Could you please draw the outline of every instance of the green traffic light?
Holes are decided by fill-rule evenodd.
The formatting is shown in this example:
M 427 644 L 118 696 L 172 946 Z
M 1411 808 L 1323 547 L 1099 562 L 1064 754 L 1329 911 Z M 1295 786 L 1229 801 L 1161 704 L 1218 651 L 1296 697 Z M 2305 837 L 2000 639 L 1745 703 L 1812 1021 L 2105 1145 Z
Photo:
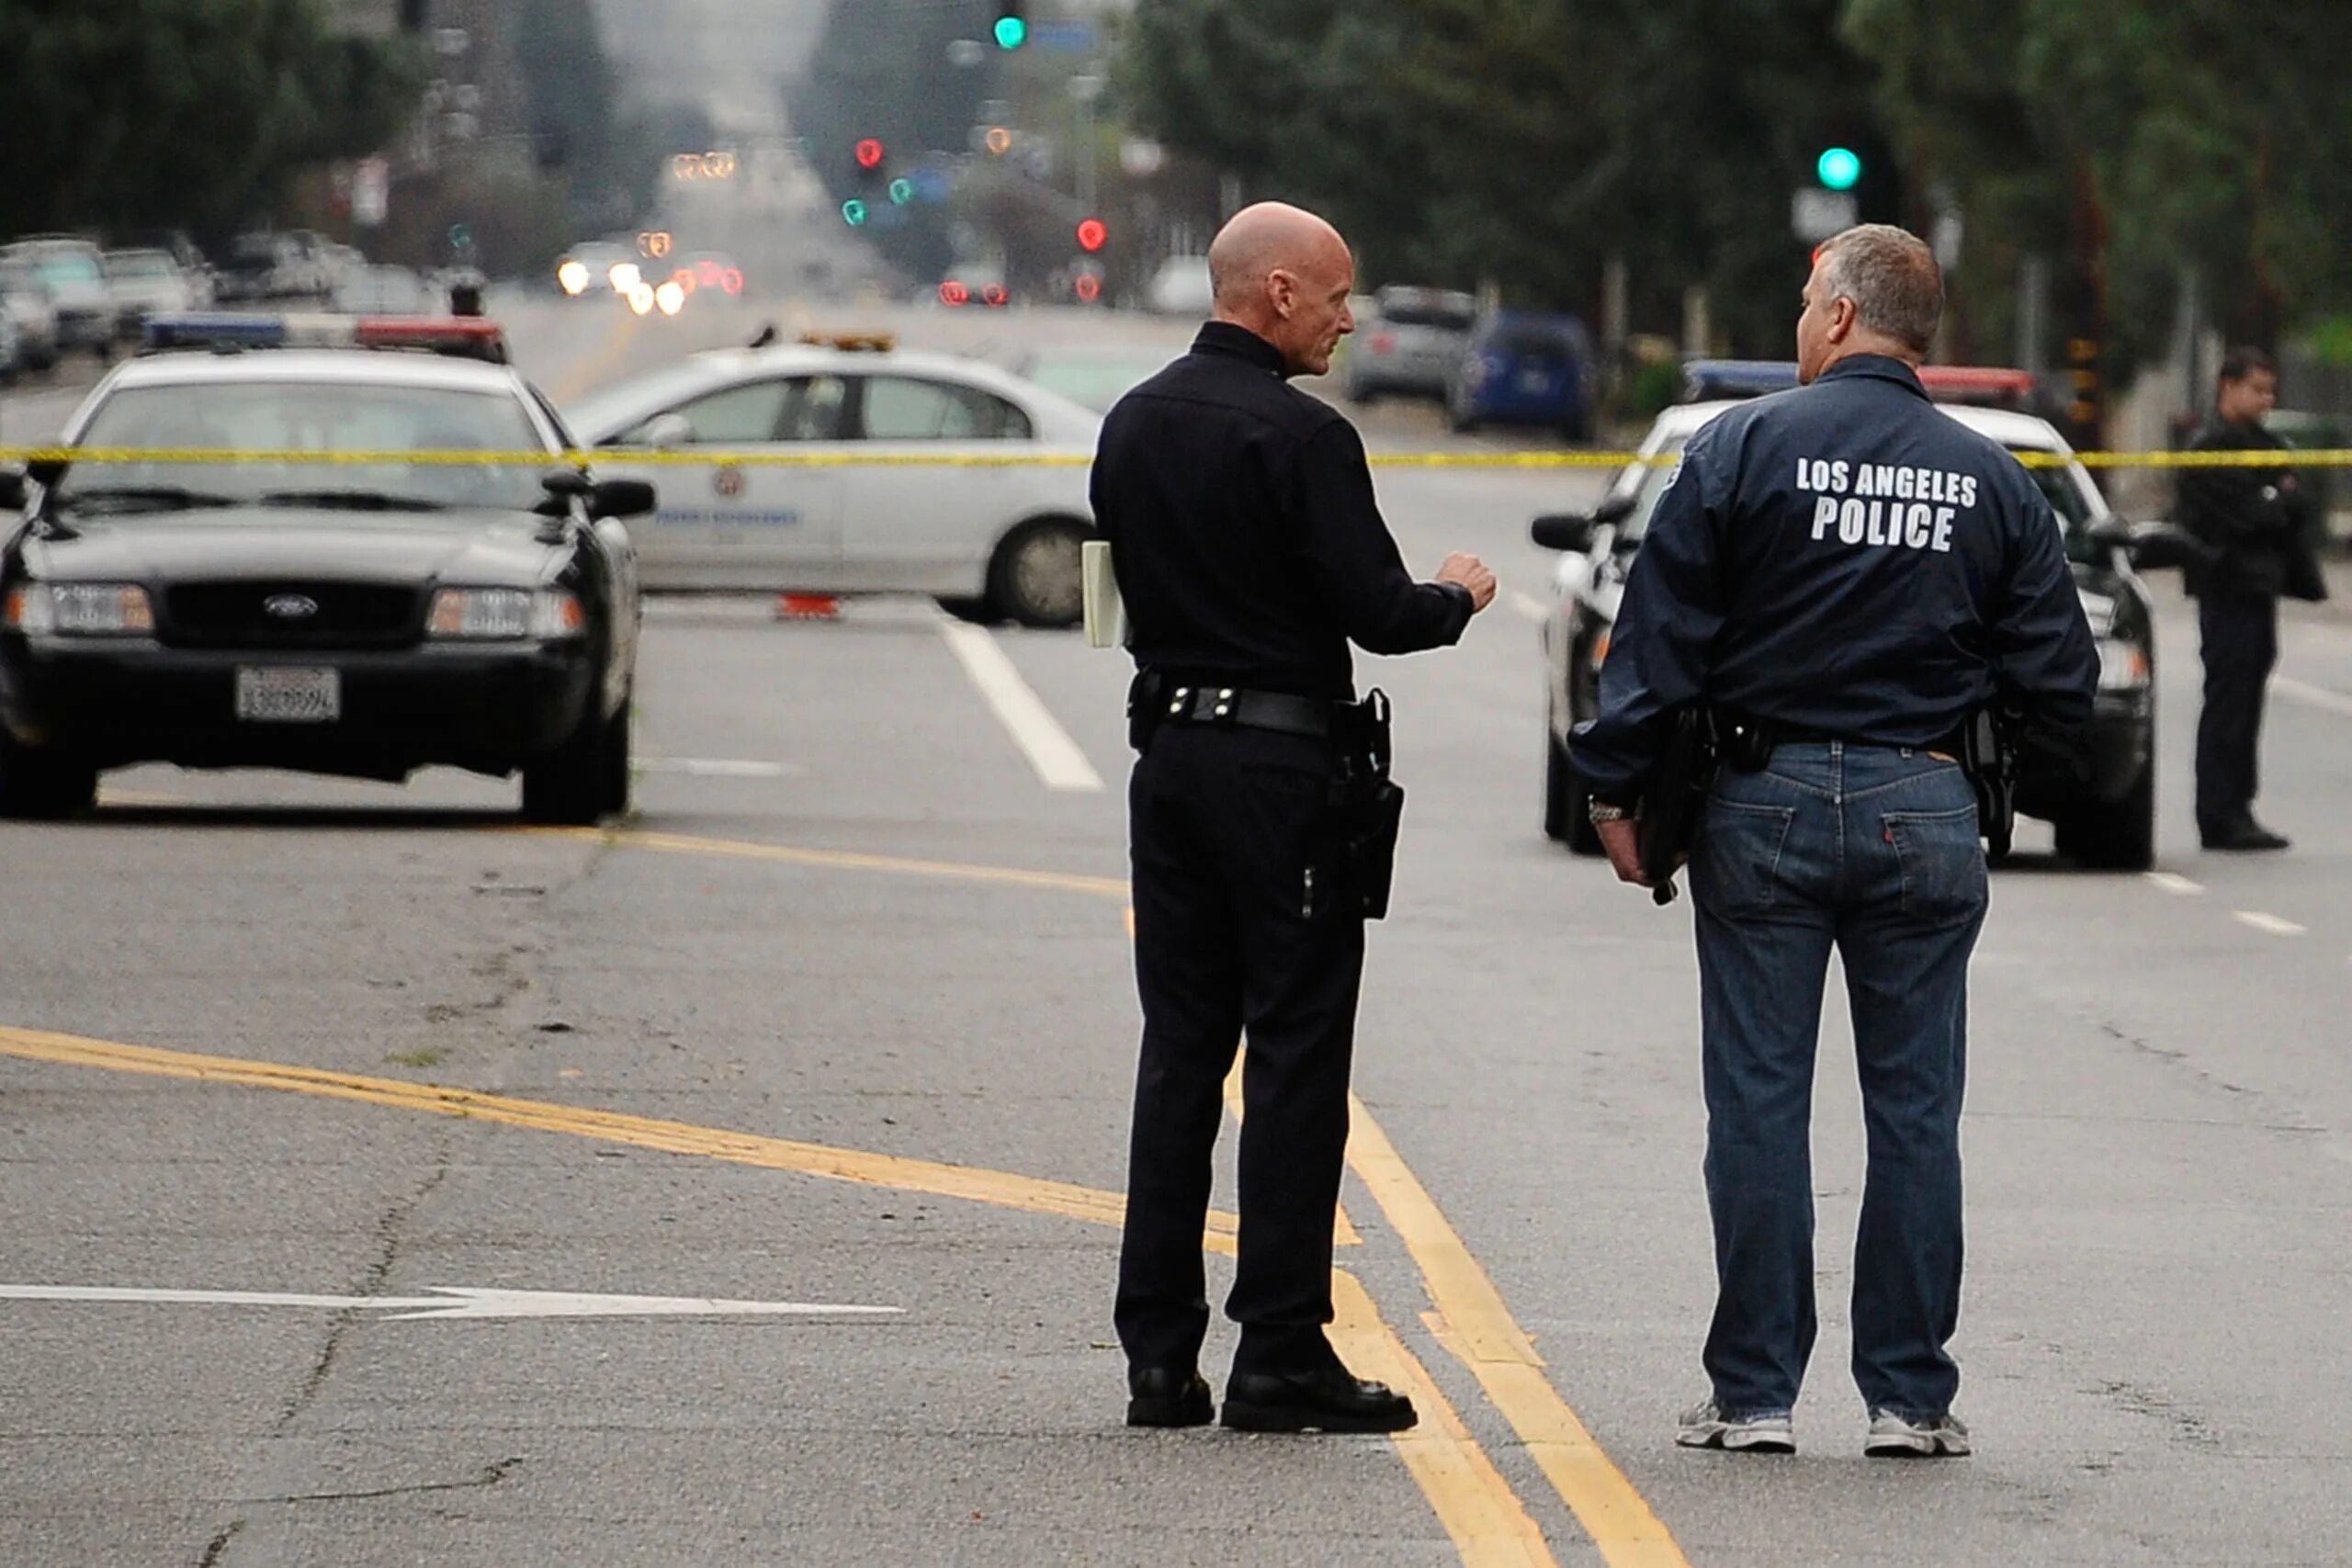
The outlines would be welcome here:
M 903 207 L 913 199 L 915 192 L 912 183 L 905 178 L 892 180 L 888 187 L 888 195 L 893 204 Z
M 1000 48 L 1008 51 L 1017 50 L 1024 45 L 1028 36 L 1028 25 L 1023 17 L 1010 16 L 999 19 L 994 25 L 994 37 Z
M 1829 190 L 1841 192 L 1852 189 L 1861 177 L 1863 162 L 1854 151 L 1841 146 L 1833 146 L 1821 152 L 1816 164 L 1816 175 L 1821 185 Z
M 863 200 L 852 199 L 842 203 L 842 213 L 846 222 L 853 227 L 863 227 L 867 222 L 868 211 L 866 204 Z

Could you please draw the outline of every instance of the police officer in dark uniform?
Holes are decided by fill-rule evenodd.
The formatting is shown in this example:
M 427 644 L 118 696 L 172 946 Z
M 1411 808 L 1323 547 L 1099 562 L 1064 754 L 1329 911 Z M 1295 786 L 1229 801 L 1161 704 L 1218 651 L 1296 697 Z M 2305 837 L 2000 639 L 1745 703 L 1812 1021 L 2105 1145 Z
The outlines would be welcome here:
M 1242 1331 L 1224 1407 L 1225 1425 L 1258 1430 L 1394 1431 L 1416 1421 L 1407 1397 L 1350 1375 L 1327 1340 L 1334 1220 L 1348 1127 L 1347 1095 L 1367 915 L 1386 897 L 1377 862 L 1395 823 L 1366 819 L 1386 802 L 1384 725 L 1355 701 L 1349 641 L 1384 655 L 1451 646 L 1495 593 L 1494 577 L 1472 557 L 1450 557 L 1431 583 L 1411 579 L 1379 514 L 1360 437 L 1335 409 L 1286 385 L 1288 377 L 1325 374 L 1340 337 L 1351 330 L 1352 258 L 1330 225 L 1297 209 L 1265 203 L 1236 216 L 1211 247 L 1216 312 L 1188 354 L 1127 396 L 1107 416 L 1092 476 L 1092 507 L 1126 608 L 1138 672 L 1129 709 L 1139 756 L 1129 787 L 1136 959 L 1144 1021 L 1115 1320 L 1129 1365 L 1131 1426 L 1206 1424 L 1215 1409 L 1196 1363 L 1208 1322 L 1202 1244 L 1224 1083 L 1245 1032 L 1238 1276 L 1226 1307 Z
M 2198 600 L 2205 679 L 2196 749 L 2196 818 L 2204 849 L 2233 852 L 2284 850 L 2290 841 L 2257 823 L 2252 809 L 2258 784 L 2258 743 L 2267 688 L 2278 654 L 2278 602 L 2300 587 L 2304 596 L 2324 596 L 2324 586 L 2304 587 L 2292 579 L 2295 565 L 2317 582 L 2301 536 L 2309 510 L 2295 476 L 2282 468 L 2228 467 L 2184 470 L 2178 481 L 2178 521 L 2205 548 L 2186 572 L 2188 592 Z M 2288 446 L 2262 423 L 2277 400 L 2276 366 L 2257 350 L 2237 347 L 2224 356 L 2219 375 L 2214 420 L 2192 444 L 2192 450 L 2251 451 Z
M 1713 1396 L 1680 1417 L 1678 1442 L 1747 1451 L 1792 1452 L 1792 1414 L 1815 1335 L 1809 1125 L 1820 1011 L 1832 947 L 1844 961 L 1865 1104 L 1869 1161 L 1852 1285 L 1853 1371 L 1870 1413 L 1869 1454 L 1966 1454 L 1967 1430 L 1951 1412 L 1959 1373 L 1945 1348 L 1958 1323 L 1962 1240 L 1959 1126 L 1964 1074 L 1966 974 L 1988 897 L 1975 788 L 1958 762 L 1971 715 L 1998 705 L 2059 729 L 2087 723 L 2098 680 L 2097 654 L 2050 506 L 2014 457 L 1932 407 L 1916 377 L 1941 314 L 1941 276 L 1928 248 L 1903 230 L 1871 224 L 1837 236 L 1818 253 L 1798 326 L 1801 388 L 1724 412 L 1689 443 L 1631 569 L 1602 680 L 1600 714 L 1572 739 L 1604 843 L 1622 879 L 1645 883 L 1634 818 L 1679 712 L 1699 702 L 1712 707 L 1724 751 L 1691 855 L 1709 1127 L 1706 1174 L 1720 1292 L 1703 1357 Z

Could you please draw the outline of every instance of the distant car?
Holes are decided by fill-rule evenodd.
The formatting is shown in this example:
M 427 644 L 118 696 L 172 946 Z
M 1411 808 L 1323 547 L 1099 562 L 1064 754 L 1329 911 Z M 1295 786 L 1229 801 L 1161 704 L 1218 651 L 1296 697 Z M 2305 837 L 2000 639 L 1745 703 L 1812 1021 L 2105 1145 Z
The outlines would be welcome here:
M 115 307 L 117 336 L 136 338 L 148 316 L 188 311 L 200 304 L 198 287 L 169 252 L 158 248 L 109 251 L 102 257 L 106 284 Z
M 357 266 L 346 272 L 337 285 L 334 305 L 338 311 L 368 315 L 423 315 L 437 311 L 441 304 L 420 274 L 410 268 L 394 265 L 371 265 Z
M 2101 671 L 2089 739 L 2087 773 L 2077 773 L 2076 759 L 2035 753 L 2021 761 L 2018 810 L 2055 824 L 2059 851 L 2087 866 L 2142 871 L 2153 863 L 2154 822 L 2154 623 L 2151 597 L 2132 567 L 2132 539 L 2064 438 L 2047 420 L 2014 410 L 1944 404 L 1945 415 L 2016 452 L 2040 458 L 2029 470 L 2052 503 L 2099 653 Z M 1546 765 L 1543 818 L 1545 833 L 1580 853 L 1598 854 L 1600 842 L 1587 815 L 1589 796 L 1576 775 L 1566 745 L 1571 729 L 1597 713 L 1600 672 L 1607 659 L 1625 577 L 1680 452 L 1696 432 L 1738 401 L 1719 400 L 1670 407 L 1659 416 L 1637 450 L 1642 460 L 1621 469 L 1595 512 L 1540 517 L 1532 529 L 1535 544 L 1564 552 L 1543 637 L 1546 660 Z
M 252 455 L 249 458 L 46 463 L 0 480 L 0 502 L 24 513 L 0 553 L 0 817 L 57 817 L 89 806 L 100 770 L 154 761 L 198 768 L 263 766 L 396 781 L 431 763 L 523 778 L 523 809 L 534 820 L 582 824 L 626 807 L 639 618 L 633 553 L 618 517 L 651 509 L 653 492 L 640 481 L 595 481 L 563 457 L 577 447 L 545 398 L 507 367 L 494 323 L 216 316 L 152 321 L 153 352 L 119 367 L 90 394 L 64 429 L 63 446 Z M 408 453 L 529 454 L 520 462 L 407 462 Z
M 1351 400 L 1366 403 L 1389 393 L 1442 400 L 1480 313 L 1476 298 L 1469 293 L 1390 285 L 1374 294 L 1371 314 L 1348 341 L 1344 388 Z
M 573 429 L 600 454 L 599 470 L 659 479 L 663 506 L 637 534 L 649 592 L 923 592 L 959 609 L 1045 626 L 1072 625 L 1080 617 L 1080 546 L 1093 533 L 1087 479 L 1100 420 L 1080 405 L 978 360 L 897 352 L 886 340 L 849 340 L 710 352 L 595 395 L 571 411 Z M 663 454 L 670 461 L 632 469 L 630 453 Z M 729 462 L 730 455 L 777 461 Z
M 327 301 L 333 294 L 322 262 L 290 233 L 252 232 L 236 238 L 217 273 L 215 291 L 218 303 L 256 303 L 297 300 Z
M 23 264 L 48 291 L 55 312 L 57 344 L 61 350 L 85 349 L 103 355 L 110 350 L 116 337 L 116 306 L 107 289 L 100 249 L 86 240 L 55 236 L 23 240 L 0 248 L 0 261 Z
M 24 369 L 45 372 L 55 366 L 61 354 L 54 299 L 28 263 L 0 260 L 0 314 L 7 317 L 17 341 L 16 365 Z
M 1169 257 L 1157 270 L 1145 290 L 1145 307 L 1152 313 L 1204 319 L 1214 307 L 1214 289 L 1208 265 L 1204 257 Z
M 1053 344 L 1030 350 L 1013 367 L 1024 378 L 1099 414 L 1107 412 L 1125 393 L 1166 367 L 1179 351 L 1148 345 L 1094 343 Z
M 1552 428 L 1574 442 L 1591 439 L 1594 417 L 1589 386 L 1592 357 L 1590 338 L 1574 317 L 1505 310 L 1485 319 L 1473 330 L 1447 381 L 1446 402 L 1453 428 L 1464 433 L 1487 424 L 1532 425 Z

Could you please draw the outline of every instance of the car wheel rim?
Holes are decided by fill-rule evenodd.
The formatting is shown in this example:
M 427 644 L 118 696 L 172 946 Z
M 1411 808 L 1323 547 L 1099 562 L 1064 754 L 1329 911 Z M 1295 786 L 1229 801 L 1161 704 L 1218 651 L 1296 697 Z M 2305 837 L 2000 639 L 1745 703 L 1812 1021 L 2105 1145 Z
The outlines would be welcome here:
M 1037 620 L 1065 621 L 1076 618 L 1082 606 L 1082 540 L 1073 532 L 1054 528 L 1035 534 L 1022 545 L 1013 562 L 1013 575 L 1020 600 Z

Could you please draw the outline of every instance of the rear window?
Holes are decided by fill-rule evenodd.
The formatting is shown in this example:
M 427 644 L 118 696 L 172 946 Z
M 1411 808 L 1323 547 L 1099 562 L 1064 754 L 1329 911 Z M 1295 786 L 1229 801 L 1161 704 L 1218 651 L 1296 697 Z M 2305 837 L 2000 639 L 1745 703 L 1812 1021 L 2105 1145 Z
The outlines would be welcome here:
M 1406 326 L 1425 326 L 1464 332 L 1474 325 L 1478 316 L 1475 300 L 1466 296 L 1453 296 L 1442 291 L 1408 289 L 1385 289 L 1375 298 L 1378 316 L 1383 322 Z
M 121 277 L 163 277 L 171 276 L 176 268 L 171 259 L 159 254 L 130 254 L 110 255 L 106 259 L 106 269 L 109 275 Z
M 1574 356 L 1577 348 L 1574 337 L 1561 329 L 1522 326 L 1498 328 L 1486 338 L 1483 345 L 1487 351 L 1501 354 L 1562 358 Z

